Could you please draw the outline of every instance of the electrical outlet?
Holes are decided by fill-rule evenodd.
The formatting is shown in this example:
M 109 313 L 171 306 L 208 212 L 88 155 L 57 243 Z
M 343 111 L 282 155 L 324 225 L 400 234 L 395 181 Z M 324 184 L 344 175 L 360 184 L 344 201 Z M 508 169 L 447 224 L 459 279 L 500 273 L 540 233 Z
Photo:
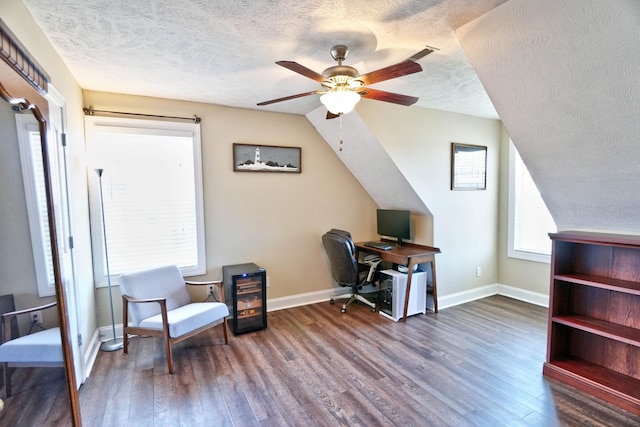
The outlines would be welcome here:
M 268 275 L 266 278 L 266 287 L 268 288 L 270 285 L 270 278 Z
M 42 312 L 40 311 L 36 311 L 31 313 L 32 321 L 32 323 L 38 324 L 42 324 L 43 321 L 42 316 Z
M 482 273 L 481 268 L 482 267 L 478 266 L 476 268 L 476 277 L 480 277 Z

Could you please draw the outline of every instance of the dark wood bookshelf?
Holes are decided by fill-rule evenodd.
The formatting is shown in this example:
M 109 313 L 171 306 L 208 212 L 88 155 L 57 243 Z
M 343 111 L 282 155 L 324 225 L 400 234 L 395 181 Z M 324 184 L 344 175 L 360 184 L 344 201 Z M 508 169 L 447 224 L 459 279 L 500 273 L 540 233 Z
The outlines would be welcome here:
M 543 370 L 544 374 L 636 414 L 640 414 L 640 236 L 630 236 L 596 233 L 564 231 L 550 235 L 553 242 L 548 332 L 547 358 Z

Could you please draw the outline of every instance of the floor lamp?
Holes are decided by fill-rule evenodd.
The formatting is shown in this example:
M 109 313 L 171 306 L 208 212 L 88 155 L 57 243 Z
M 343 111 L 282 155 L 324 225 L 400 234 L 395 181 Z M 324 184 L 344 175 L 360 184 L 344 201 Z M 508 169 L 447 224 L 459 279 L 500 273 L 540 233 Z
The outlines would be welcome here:
M 109 295 L 111 314 L 113 339 L 104 342 L 101 346 L 101 351 L 115 351 L 123 348 L 123 340 L 116 337 L 115 322 L 113 303 L 111 278 L 110 274 L 108 250 L 106 227 L 106 223 L 104 211 L 103 191 L 102 180 L 102 174 L 104 169 L 95 169 L 99 179 L 99 186 L 101 213 L 103 235 L 106 271 Z M 127 320 L 124 318 L 123 322 Z

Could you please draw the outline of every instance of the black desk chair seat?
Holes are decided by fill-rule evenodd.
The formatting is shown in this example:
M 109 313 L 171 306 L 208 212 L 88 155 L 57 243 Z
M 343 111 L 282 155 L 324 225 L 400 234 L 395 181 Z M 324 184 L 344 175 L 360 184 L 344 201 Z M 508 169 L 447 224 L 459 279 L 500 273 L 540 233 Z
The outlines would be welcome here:
M 372 312 L 376 310 L 376 304 L 363 296 L 360 292 L 364 286 L 375 285 L 377 278 L 377 267 L 381 260 L 379 256 L 375 255 L 368 256 L 364 259 L 365 265 L 359 264 L 355 256 L 355 246 L 349 232 L 337 229 L 333 229 L 322 236 L 322 240 L 323 246 L 329 260 L 333 280 L 342 287 L 351 287 L 351 293 L 335 296 L 331 298 L 330 303 L 334 304 L 334 298 L 347 298 L 342 307 L 341 312 L 345 313 L 348 305 L 356 301 L 360 301 L 370 307 Z

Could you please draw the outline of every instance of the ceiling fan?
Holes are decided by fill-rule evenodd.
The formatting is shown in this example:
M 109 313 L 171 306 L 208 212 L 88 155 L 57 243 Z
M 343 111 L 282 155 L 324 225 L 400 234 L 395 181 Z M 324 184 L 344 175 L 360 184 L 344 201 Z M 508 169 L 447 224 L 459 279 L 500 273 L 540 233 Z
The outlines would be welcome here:
M 339 64 L 328 68 L 320 74 L 293 61 L 279 61 L 275 63 L 320 83 L 323 89 L 283 97 L 258 103 L 257 106 L 262 106 L 316 94 L 322 95 L 319 100 L 328 108 L 327 118 L 333 118 L 350 112 L 362 97 L 387 102 L 408 106 L 417 102 L 418 97 L 404 95 L 370 88 L 369 85 L 414 73 L 422 71 L 422 67 L 416 61 L 437 49 L 428 46 L 415 54 L 405 61 L 361 75 L 356 68 L 342 64 L 348 55 L 349 51 L 346 45 L 336 45 L 330 50 L 331 56 Z

